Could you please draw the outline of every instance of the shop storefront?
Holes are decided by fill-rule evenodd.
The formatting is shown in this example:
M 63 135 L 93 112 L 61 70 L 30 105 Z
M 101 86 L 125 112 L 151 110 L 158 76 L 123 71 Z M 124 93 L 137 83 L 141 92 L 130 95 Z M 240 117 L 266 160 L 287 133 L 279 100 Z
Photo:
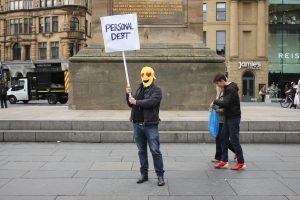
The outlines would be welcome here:
M 293 81 L 298 81 L 300 78 L 300 0 L 270 0 L 269 3 L 269 84 L 278 84 L 280 90 L 279 95 L 284 93 L 285 88 L 287 88 L 287 84 Z

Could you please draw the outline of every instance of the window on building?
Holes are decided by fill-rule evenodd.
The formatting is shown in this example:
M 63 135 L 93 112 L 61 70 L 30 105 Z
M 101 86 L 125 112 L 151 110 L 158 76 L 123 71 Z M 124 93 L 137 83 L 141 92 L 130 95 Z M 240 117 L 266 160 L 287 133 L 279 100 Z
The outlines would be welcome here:
M 28 60 L 26 61 L 31 60 L 30 55 L 30 45 L 26 45 L 25 48 L 25 60 Z
M 13 50 L 13 60 L 21 60 L 21 48 L 19 44 L 20 43 L 16 43 L 15 45 L 14 43 Z
M 203 43 L 206 47 L 207 46 L 206 41 L 207 43 L 207 37 L 206 39 L 207 33 L 206 31 L 203 31 Z
M 41 17 L 39 19 L 39 31 L 40 33 L 44 32 L 44 19 L 45 18 Z
M 19 21 L 20 20 L 16 19 L 14 21 L 14 31 L 16 31 L 12 34 L 19 34 Z
M 58 59 L 59 57 L 59 42 L 51 42 L 51 58 L 54 59 Z
M 32 9 L 33 7 L 33 0 L 8 0 L 8 9 L 11 10 L 29 9 Z
M 216 6 L 216 20 L 219 21 L 225 21 L 226 19 L 226 3 L 217 3 Z
M 39 54 L 39 59 L 43 60 L 46 59 L 47 59 L 47 43 L 45 42 L 40 42 L 39 44 L 38 42 Z
M 203 3 L 203 20 L 204 22 L 207 21 L 207 7 L 206 3 Z
M 7 21 L 7 33 L 12 35 L 17 34 L 25 34 L 32 33 L 32 18 L 23 18 L 25 19 L 19 18 L 21 19 L 11 19 Z
M 23 33 L 23 19 L 19 19 L 19 33 Z
M 29 33 L 32 33 L 33 21 L 33 19 L 31 17 L 29 20 Z
M 57 0 L 40 0 L 40 7 L 52 7 L 57 5 Z
M 50 24 L 51 26 L 50 22 L 51 24 L 50 17 L 45 17 L 45 31 L 46 33 L 50 32 Z
M 85 34 L 87 37 L 88 33 L 88 20 L 85 20 Z
M 46 0 L 40 0 L 40 7 L 46 7 Z
M 26 18 L 24 20 L 24 33 L 29 33 L 29 20 L 30 19 Z
M 224 31 L 217 31 L 216 34 L 216 51 L 218 55 L 225 56 L 226 39 L 226 32 Z
M 15 29 L 13 28 L 15 28 L 14 24 L 14 20 L 10 20 L 10 34 L 14 34 L 15 33 Z
M 53 16 L 52 19 L 52 32 L 58 32 L 58 16 Z
M 70 21 L 70 31 L 76 32 L 74 31 L 79 31 L 79 22 L 78 18 L 74 17 L 72 17 Z

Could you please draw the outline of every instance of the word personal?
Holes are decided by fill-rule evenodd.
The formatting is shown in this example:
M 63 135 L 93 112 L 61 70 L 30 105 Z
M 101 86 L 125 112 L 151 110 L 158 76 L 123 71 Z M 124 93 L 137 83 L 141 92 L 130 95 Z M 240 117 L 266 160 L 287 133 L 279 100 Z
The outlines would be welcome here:
M 112 32 L 111 35 L 111 40 L 117 40 L 128 39 L 128 38 L 131 33 L 131 32 L 128 31 L 134 30 L 132 23 L 120 23 L 116 24 L 106 24 L 105 26 L 106 32 Z

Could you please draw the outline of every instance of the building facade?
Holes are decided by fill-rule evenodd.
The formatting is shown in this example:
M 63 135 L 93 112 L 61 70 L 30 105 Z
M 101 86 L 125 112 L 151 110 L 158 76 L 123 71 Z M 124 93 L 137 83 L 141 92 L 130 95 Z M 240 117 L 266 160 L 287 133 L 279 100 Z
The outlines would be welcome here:
M 268 0 L 205 0 L 203 3 L 203 7 L 204 31 L 203 36 L 204 44 L 211 49 L 215 49 L 218 54 L 226 58 L 226 64 L 229 80 L 237 83 L 240 89 L 239 93 L 243 101 L 250 101 L 258 98 L 259 89 L 264 85 L 268 85 L 268 76 L 269 72 L 268 67 Z
M 85 47 L 87 38 L 91 37 L 91 0 L 0 0 L 0 60 L 2 64 L 4 79 L 9 79 L 15 77 L 25 77 L 28 72 L 33 72 L 37 64 L 44 67 L 56 67 L 59 65 L 66 66 L 68 62 L 68 58 L 77 53 L 80 49 Z
M 269 0 L 269 60 L 270 82 L 273 83 L 278 84 L 282 95 L 289 86 L 291 82 L 299 81 L 300 77 L 300 0 Z

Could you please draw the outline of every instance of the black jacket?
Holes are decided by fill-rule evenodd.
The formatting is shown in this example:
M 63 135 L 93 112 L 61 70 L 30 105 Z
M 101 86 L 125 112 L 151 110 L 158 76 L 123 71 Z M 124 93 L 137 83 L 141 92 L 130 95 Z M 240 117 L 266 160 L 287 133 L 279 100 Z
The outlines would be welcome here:
M 223 101 L 216 100 L 215 99 L 214 104 L 220 106 L 220 108 L 224 108 L 224 112 L 225 118 L 241 117 L 240 101 L 238 93 L 239 88 L 238 87 L 236 83 L 233 82 L 226 86 L 225 87 Z
M 144 114 L 144 121 L 145 125 L 158 125 L 160 121 L 159 114 L 160 104 L 162 97 L 162 92 L 160 88 L 154 84 L 152 84 L 152 85 L 144 89 L 144 99 L 142 100 L 137 100 L 137 105 L 134 105 L 143 108 Z M 129 95 L 127 94 L 126 93 L 126 98 L 128 105 L 128 106 L 132 108 L 130 120 L 131 121 L 133 122 L 134 110 L 134 106 L 129 103 L 128 99 Z M 143 84 L 141 84 L 137 90 L 135 94 L 133 94 L 133 97 L 136 98 L 141 90 L 143 86 Z
M 0 94 L 2 97 L 6 97 L 7 96 L 7 92 L 9 88 L 8 88 L 6 84 L 0 84 Z

